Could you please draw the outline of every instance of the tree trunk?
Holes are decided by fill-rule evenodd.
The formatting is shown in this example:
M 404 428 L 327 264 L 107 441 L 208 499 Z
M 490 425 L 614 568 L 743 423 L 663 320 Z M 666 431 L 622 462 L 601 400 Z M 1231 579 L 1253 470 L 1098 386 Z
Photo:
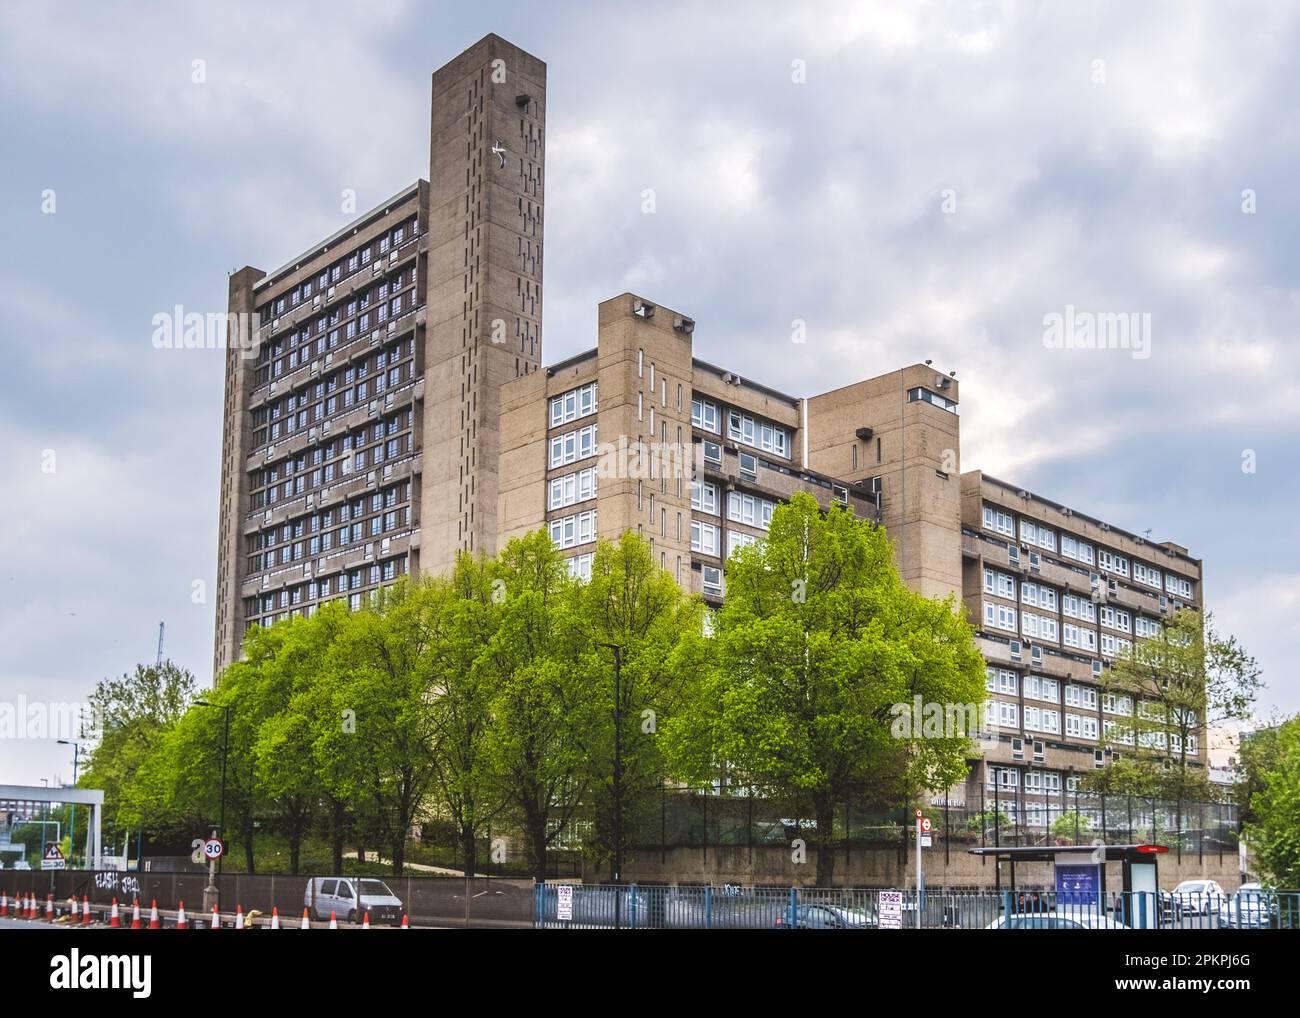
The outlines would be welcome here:
M 342 801 L 333 801 L 331 812 L 331 838 L 333 874 L 341 874 L 344 851 L 344 807 Z
M 818 796 L 814 802 L 817 837 L 817 861 L 816 886 L 824 888 L 833 886 L 835 863 L 834 840 L 833 836 L 834 808 L 829 798 Z
M 302 836 L 301 825 L 295 824 L 289 838 L 290 862 L 290 866 L 291 874 L 296 875 L 300 872 L 300 859 Z
M 460 840 L 462 852 L 462 867 L 465 874 L 470 877 L 474 876 L 477 868 L 476 843 L 473 827 L 463 827 L 460 832 Z
M 405 851 L 405 839 L 401 834 L 394 837 L 392 845 L 393 851 L 392 860 L 393 876 L 398 877 L 403 876 L 404 859 Z
M 243 836 L 246 861 L 246 872 L 250 875 L 254 875 L 256 871 L 255 866 L 255 860 L 253 826 L 251 820 L 245 827 Z

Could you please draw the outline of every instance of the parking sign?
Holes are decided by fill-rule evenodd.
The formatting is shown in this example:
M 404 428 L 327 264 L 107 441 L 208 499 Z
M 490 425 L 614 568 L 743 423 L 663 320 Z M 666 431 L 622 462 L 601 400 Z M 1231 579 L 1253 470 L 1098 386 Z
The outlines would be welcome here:
M 561 921 L 571 921 L 573 917 L 573 885 L 558 885 L 557 890 L 557 919 Z
M 879 891 L 878 914 L 878 928 L 885 929 L 902 929 L 902 892 L 895 890 Z

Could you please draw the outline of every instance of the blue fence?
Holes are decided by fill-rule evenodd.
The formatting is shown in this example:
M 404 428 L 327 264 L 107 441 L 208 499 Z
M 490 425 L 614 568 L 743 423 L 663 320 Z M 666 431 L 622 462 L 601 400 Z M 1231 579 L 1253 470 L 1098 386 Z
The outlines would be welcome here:
M 624 929 L 855 929 L 910 928 L 921 927 L 952 929 L 1042 929 L 1065 928 L 1102 929 L 1300 929 L 1300 892 L 1242 891 L 1232 895 L 1135 892 L 1108 895 L 1106 899 L 1041 891 L 930 891 L 918 898 L 915 891 L 696 886 L 547 884 L 534 887 L 534 924 L 535 928 Z

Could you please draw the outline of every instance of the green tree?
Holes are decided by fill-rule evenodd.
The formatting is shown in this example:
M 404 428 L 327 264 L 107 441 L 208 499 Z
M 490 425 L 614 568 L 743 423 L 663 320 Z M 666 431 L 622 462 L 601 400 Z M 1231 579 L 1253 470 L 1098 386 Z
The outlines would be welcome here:
M 389 851 L 395 876 L 403 875 L 406 843 L 414 822 L 422 815 L 436 785 L 436 733 L 428 697 L 434 636 L 412 583 L 404 580 L 376 592 L 365 606 L 350 613 L 333 639 L 320 681 L 319 711 L 313 719 L 313 755 L 330 793 L 345 801 Z
M 1264 874 L 1279 887 L 1290 888 L 1300 886 L 1300 717 L 1293 717 L 1276 728 L 1271 757 L 1260 777 L 1260 786 L 1251 799 L 1251 809 L 1254 819 L 1246 827 L 1247 839 Z
M 1089 837 L 1093 824 L 1092 820 L 1087 816 L 1073 810 L 1062 813 L 1052 824 L 1052 833 L 1057 840 L 1070 842 L 1081 843 Z
M 1127 786 L 1110 775 L 1111 791 L 1150 795 L 1175 804 L 1175 823 L 1181 834 L 1185 803 L 1213 799 L 1215 791 L 1209 780 L 1207 730 L 1222 723 L 1247 719 L 1262 685 L 1258 665 L 1234 637 L 1215 631 L 1212 614 L 1182 608 L 1166 619 L 1157 636 L 1136 640 L 1103 676 L 1102 691 L 1123 703 L 1130 713 L 1106 737 L 1107 744 L 1132 764 L 1121 773 L 1132 779 Z
M 823 515 L 813 497 L 802 493 L 774 511 L 766 541 L 734 553 L 729 562 L 726 599 L 717 617 L 713 664 L 697 695 L 664 725 L 666 749 L 674 772 L 691 782 L 705 782 L 727 768 L 741 783 L 778 796 L 805 800 L 816 823 L 817 884 L 829 885 L 834 877 L 833 818 L 837 803 L 906 803 L 922 790 L 945 790 L 965 775 L 971 744 L 968 731 L 924 731 L 919 724 L 899 738 L 893 726 L 899 704 L 978 705 L 984 701 L 984 664 L 955 600 L 933 601 L 910 591 L 900 580 L 886 534 L 835 506 Z
M 644 826 L 663 792 L 669 774 L 658 733 L 660 719 L 671 717 L 694 696 L 705 671 L 707 646 L 703 638 L 703 604 L 685 594 L 672 576 L 655 563 L 648 541 L 628 531 L 616 542 L 598 542 L 590 582 L 576 586 L 577 616 L 583 624 L 579 671 L 588 676 L 588 693 L 597 715 L 585 738 L 593 771 L 590 782 L 595 825 L 587 850 L 598 860 L 612 860 L 615 847 L 615 671 L 614 646 L 621 660 L 618 688 L 619 749 L 618 848 L 624 851 Z
M 544 880 L 547 848 L 566 831 L 589 792 L 592 776 L 589 742 L 600 717 L 584 657 L 594 650 L 585 645 L 584 625 L 578 615 L 574 580 L 546 532 L 538 532 L 510 541 L 500 554 L 493 579 L 501 582 L 497 626 L 482 662 L 486 679 L 494 688 L 487 759 L 497 792 L 512 819 L 522 831 L 527 856 L 535 877 Z
M 89 698 L 99 729 L 78 784 L 83 787 L 103 790 L 105 794 L 104 816 L 119 827 L 135 826 L 134 813 L 129 817 L 122 812 L 131 795 L 130 788 L 141 766 L 161 746 L 167 732 L 178 722 L 195 695 L 196 683 L 193 674 L 168 660 L 156 665 L 138 665 L 134 672 L 115 679 L 101 680 Z

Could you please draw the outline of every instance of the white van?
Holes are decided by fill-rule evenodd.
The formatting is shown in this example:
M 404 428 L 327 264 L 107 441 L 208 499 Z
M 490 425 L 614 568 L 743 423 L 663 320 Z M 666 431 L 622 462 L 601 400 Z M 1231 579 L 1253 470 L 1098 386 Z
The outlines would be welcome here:
M 372 878 L 318 877 L 310 879 L 305 891 L 304 905 L 316 920 L 328 920 L 333 913 L 341 921 L 360 923 L 368 911 L 372 925 L 384 922 L 400 923 L 403 915 L 403 903 L 383 881 Z

